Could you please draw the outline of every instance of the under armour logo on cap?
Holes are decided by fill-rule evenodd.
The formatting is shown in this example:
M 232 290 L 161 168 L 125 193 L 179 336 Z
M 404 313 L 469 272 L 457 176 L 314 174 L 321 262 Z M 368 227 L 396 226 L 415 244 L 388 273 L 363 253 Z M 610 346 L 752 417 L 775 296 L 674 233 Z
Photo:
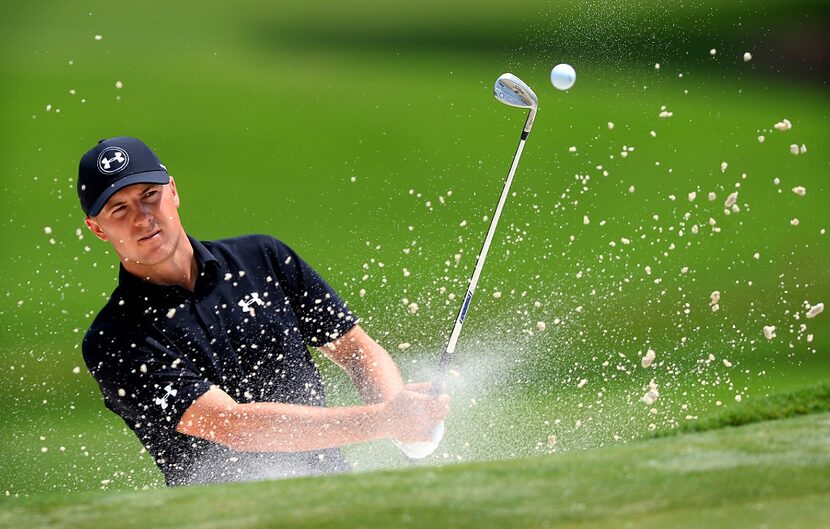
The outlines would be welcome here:
M 105 174 L 113 174 L 125 169 L 129 162 L 129 156 L 125 150 L 119 147 L 110 147 L 101 152 L 98 158 L 98 167 L 99 171 Z

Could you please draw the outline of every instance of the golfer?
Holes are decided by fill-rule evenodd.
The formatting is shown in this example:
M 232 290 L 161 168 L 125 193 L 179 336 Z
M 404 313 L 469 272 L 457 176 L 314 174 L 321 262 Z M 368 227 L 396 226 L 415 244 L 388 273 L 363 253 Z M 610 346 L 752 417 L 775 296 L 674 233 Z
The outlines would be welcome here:
M 387 437 L 406 442 L 430 441 L 430 430 L 448 414 L 449 396 L 429 396 L 430 383 L 406 386 L 390 355 L 360 328 L 358 320 L 330 286 L 288 246 L 271 236 L 253 235 L 215 241 L 200 241 L 184 232 L 178 213 L 180 198 L 175 182 L 154 152 L 137 138 L 117 137 L 101 141 L 80 160 L 77 190 L 89 230 L 112 247 L 121 262 L 118 285 L 83 339 L 83 355 L 89 371 L 98 382 L 106 406 L 121 417 L 135 433 L 163 473 L 168 486 L 263 479 L 351 470 L 338 447 Z M 314 347 L 347 372 L 366 404 L 360 406 L 327 408 L 323 382 L 307 348 Z

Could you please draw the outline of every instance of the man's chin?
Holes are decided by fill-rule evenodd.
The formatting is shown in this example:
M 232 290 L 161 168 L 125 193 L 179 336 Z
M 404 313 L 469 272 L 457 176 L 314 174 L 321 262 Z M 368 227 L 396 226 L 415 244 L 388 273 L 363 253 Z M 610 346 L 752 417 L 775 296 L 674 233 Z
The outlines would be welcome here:
M 169 250 L 168 245 L 160 245 L 159 247 L 144 249 L 140 252 L 136 252 L 133 256 L 125 258 L 125 260 L 133 264 L 143 266 L 152 266 L 160 264 L 169 259 L 173 252 Z
M 128 249 L 123 247 L 124 252 L 118 252 L 127 267 L 133 266 L 150 267 L 159 265 L 170 259 L 175 253 L 179 240 L 178 236 L 169 237 L 169 233 L 163 230 L 159 234 L 148 239 L 138 241 Z

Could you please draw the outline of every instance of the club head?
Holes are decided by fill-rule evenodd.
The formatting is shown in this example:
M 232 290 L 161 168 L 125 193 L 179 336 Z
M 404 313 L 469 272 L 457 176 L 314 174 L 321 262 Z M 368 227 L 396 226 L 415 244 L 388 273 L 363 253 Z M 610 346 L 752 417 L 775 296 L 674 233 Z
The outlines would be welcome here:
M 516 76 L 510 73 L 503 73 L 496 81 L 494 88 L 494 94 L 498 100 L 507 105 L 522 108 L 534 108 L 538 107 L 538 98 L 529 86 Z
M 524 128 L 525 134 L 529 133 L 533 123 L 538 107 L 538 99 L 536 95 L 529 86 L 516 76 L 510 73 L 503 73 L 496 81 L 494 87 L 494 94 L 497 100 L 507 105 L 520 108 L 531 109 Z

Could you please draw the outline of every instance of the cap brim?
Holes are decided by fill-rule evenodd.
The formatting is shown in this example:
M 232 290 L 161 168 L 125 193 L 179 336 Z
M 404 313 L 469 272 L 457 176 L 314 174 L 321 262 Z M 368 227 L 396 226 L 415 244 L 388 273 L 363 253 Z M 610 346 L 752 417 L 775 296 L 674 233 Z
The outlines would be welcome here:
M 103 192 L 92 205 L 87 212 L 90 217 L 94 217 L 98 215 L 106 203 L 115 193 L 124 188 L 131 185 L 144 183 L 149 184 L 167 184 L 170 180 L 169 174 L 165 171 L 149 171 L 133 174 L 123 178 L 114 183 Z

